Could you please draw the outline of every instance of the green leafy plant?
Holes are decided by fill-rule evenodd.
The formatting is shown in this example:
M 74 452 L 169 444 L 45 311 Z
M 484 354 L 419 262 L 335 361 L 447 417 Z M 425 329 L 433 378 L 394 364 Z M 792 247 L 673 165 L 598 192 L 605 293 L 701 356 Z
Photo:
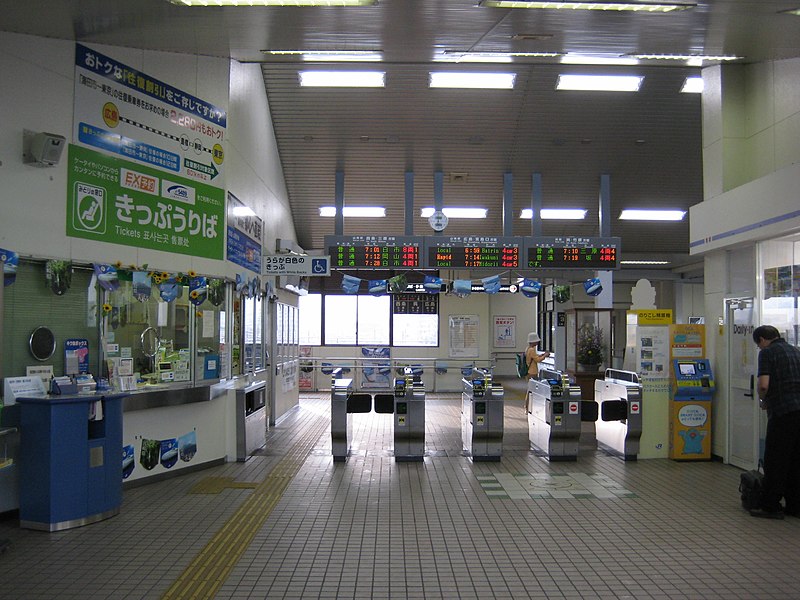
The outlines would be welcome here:
M 581 327 L 578 332 L 577 349 L 577 363 L 587 365 L 598 365 L 602 363 L 604 358 L 603 335 L 602 329 L 588 324 Z

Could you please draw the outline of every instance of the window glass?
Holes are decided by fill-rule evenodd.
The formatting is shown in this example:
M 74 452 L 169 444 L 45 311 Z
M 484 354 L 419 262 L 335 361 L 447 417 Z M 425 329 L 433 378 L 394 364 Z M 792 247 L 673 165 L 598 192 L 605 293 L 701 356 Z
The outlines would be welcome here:
M 322 329 L 321 325 L 322 307 L 322 298 L 321 294 L 307 294 L 309 295 L 299 297 L 299 343 L 302 345 L 321 345 L 321 339 Z
M 425 346 L 434 347 L 438 346 L 439 319 L 438 315 L 398 314 L 393 315 L 393 346 Z
M 358 307 L 357 314 L 357 345 L 390 345 L 390 308 L 391 302 L 389 296 L 357 296 L 357 303 Z
M 207 298 L 201 305 L 194 307 L 195 321 L 196 356 L 197 380 L 211 380 L 220 378 L 220 359 L 224 346 L 224 306 L 214 306 Z
M 357 296 L 343 295 L 326 295 L 324 304 L 325 316 L 324 344 L 329 345 L 355 345 L 357 341 Z

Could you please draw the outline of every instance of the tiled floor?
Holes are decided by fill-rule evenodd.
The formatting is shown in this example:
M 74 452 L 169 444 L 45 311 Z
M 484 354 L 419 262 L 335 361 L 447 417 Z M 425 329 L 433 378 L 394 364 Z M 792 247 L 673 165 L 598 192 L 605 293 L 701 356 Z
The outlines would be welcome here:
M 267 447 L 245 463 L 231 463 L 125 491 L 121 514 L 111 519 L 82 528 L 55 533 L 21 530 L 13 518 L 0 522 L 0 538 L 11 538 L 12 546 L 0 556 L 0 598 L 18 599 L 173 598 L 187 597 L 246 598 L 600 598 L 665 599 L 800 598 L 800 518 L 777 521 L 754 519 L 740 508 L 737 490 L 739 470 L 716 462 L 678 463 L 667 460 L 622 461 L 598 451 L 585 451 L 576 463 L 550 463 L 527 449 L 527 427 L 520 398 L 508 393 L 503 461 L 496 463 L 474 463 L 460 454 L 459 397 L 429 395 L 426 410 L 428 455 L 423 462 L 396 463 L 392 456 L 392 415 L 355 415 L 352 457 L 335 465 L 330 454 L 328 395 L 309 395 L 269 436 Z M 252 484 L 244 487 L 225 487 L 218 493 L 202 493 L 212 477 Z

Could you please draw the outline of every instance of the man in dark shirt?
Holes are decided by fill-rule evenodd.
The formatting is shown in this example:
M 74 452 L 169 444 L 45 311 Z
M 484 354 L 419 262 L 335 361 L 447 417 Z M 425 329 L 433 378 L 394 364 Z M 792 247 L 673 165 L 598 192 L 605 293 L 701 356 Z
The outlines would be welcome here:
M 757 391 L 761 408 L 767 411 L 768 421 L 765 440 L 764 461 L 764 484 L 760 509 L 750 510 L 752 516 L 777 519 L 783 519 L 780 500 L 785 499 L 785 513 L 794 516 L 800 516 L 800 350 L 786 342 L 774 326 L 760 326 L 753 331 L 753 338 L 760 350 L 758 361 L 758 378 Z

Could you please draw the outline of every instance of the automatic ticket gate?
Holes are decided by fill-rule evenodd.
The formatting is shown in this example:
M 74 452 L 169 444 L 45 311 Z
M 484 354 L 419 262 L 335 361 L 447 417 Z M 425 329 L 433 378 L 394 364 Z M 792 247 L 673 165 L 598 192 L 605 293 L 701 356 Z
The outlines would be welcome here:
M 333 379 L 331 391 L 331 433 L 332 451 L 334 462 L 345 461 L 349 454 L 352 435 L 352 415 L 348 410 L 348 399 L 353 389 L 353 379 Z
M 642 387 L 635 372 L 607 369 L 604 380 L 595 380 L 595 399 L 599 406 L 599 417 L 596 423 L 596 436 L 598 444 L 604 446 L 627 461 L 637 459 L 642 431 Z
M 422 461 L 424 457 L 425 445 L 425 392 L 423 384 L 412 372 L 412 368 L 405 368 L 403 377 L 395 378 L 394 397 L 394 452 L 396 461 Z
M 487 370 L 473 369 L 471 376 L 462 378 L 463 387 L 461 420 L 462 438 L 462 446 L 465 453 L 472 457 L 472 461 L 501 461 L 504 430 L 504 391 L 501 385 L 493 382 L 492 376 Z
M 532 447 L 545 452 L 549 461 L 576 461 L 579 451 L 582 420 L 593 421 L 597 418 L 597 405 L 592 401 L 582 401 L 580 395 L 580 386 L 570 385 L 568 376 L 555 371 L 541 373 L 547 379 L 537 380 L 531 379 L 528 384 L 526 402 L 526 407 L 529 429 L 529 441 Z

